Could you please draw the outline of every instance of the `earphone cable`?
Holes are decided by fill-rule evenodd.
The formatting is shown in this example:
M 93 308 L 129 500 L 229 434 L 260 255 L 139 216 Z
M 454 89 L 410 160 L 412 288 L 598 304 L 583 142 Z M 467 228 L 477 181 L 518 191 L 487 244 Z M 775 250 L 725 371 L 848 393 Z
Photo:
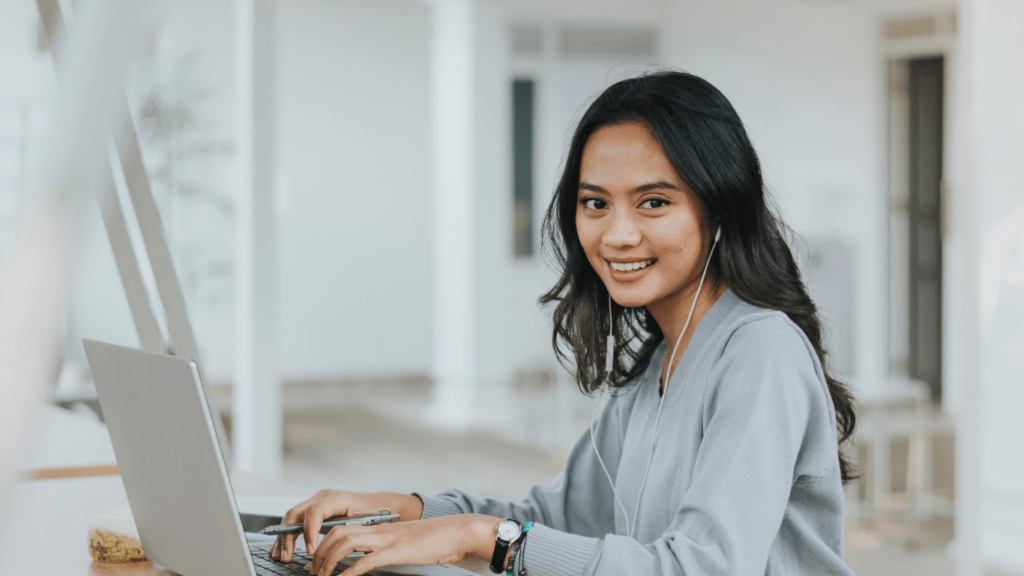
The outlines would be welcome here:
M 670 377 L 674 373 L 673 364 L 675 355 L 683 336 L 686 332 L 691 321 L 695 306 L 702 288 L 712 255 L 720 237 L 721 228 L 717 232 L 702 274 L 697 290 L 682 331 L 677 339 L 664 373 L 662 382 L 661 399 L 652 432 L 652 438 L 648 462 L 645 471 L 644 477 L 638 494 L 636 506 L 631 526 L 635 529 L 642 495 L 653 459 L 653 455 L 657 434 L 657 427 L 667 393 Z M 633 538 L 633 532 L 631 528 L 628 535 Z M 627 529 L 631 524 L 627 522 Z
M 593 449 L 612 489 L 615 500 L 622 511 L 627 530 L 627 536 L 633 537 L 638 517 L 640 502 L 653 459 L 653 455 L 657 434 L 657 428 L 667 391 L 671 371 L 673 375 L 672 365 L 683 335 L 687 330 L 703 285 L 712 255 L 721 236 L 721 226 L 717 231 L 700 279 L 697 290 L 682 331 L 677 339 L 662 378 L 661 399 L 652 432 L 652 438 L 648 461 L 638 495 L 633 517 L 631 522 L 626 509 L 616 490 L 614 482 L 597 448 L 594 430 L 594 424 L 598 407 L 603 396 L 603 390 L 611 374 L 613 366 L 615 342 L 612 303 L 610 292 L 608 296 L 609 320 L 609 333 L 607 341 L 605 369 L 604 377 L 600 386 L 602 393 L 595 404 L 589 427 Z
M 602 393 L 595 403 L 590 424 L 590 431 L 592 443 L 595 453 L 612 489 L 614 497 L 623 512 L 623 517 L 627 525 L 627 534 L 631 534 L 628 513 L 624 505 L 619 497 L 615 488 L 615 484 L 597 448 L 594 431 L 594 423 L 601 398 L 603 398 L 603 391 L 611 372 L 612 360 L 612 355 L 614 348 L 612 305 L 610 294 L 608 296 L 609 320 L 609 330 L 608 343 L 606 353 L 606 368 L 603 380 L 600 387 Z

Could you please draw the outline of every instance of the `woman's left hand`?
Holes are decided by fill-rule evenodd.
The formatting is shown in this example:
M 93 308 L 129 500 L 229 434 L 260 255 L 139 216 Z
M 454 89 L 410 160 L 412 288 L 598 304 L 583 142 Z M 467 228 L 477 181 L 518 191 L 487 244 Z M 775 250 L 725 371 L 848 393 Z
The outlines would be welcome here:
M 343 572 L 342 576 L 357 576 L 386 565 L 428 565 L 458 562 L 468 557 L 475 557 L 490 560 L 494 547 L 495 527 L 501 522 L 500 518 L 474 514 L 461 514 L 416 521 L 370 526 L 335 526 L 317 547 L 307 571 L 322 576 L 330 576 L 339 562 L 355 551 L 366 553 Z

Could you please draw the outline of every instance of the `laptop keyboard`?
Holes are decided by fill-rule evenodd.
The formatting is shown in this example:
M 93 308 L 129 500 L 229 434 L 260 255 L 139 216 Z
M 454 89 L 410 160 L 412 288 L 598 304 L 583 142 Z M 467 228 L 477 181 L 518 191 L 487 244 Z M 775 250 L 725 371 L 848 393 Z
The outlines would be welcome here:
M 251 556 L 258 576 L 309 576 L 304 567 L 313 560 L 310 556 L 306 555 L 304 550 L 296 550 L 290 563 L 277 562 L 269 557 L 269 546 L 250 545 Z M 349 564 L 341 563 L 333 574 L 340 574 Z

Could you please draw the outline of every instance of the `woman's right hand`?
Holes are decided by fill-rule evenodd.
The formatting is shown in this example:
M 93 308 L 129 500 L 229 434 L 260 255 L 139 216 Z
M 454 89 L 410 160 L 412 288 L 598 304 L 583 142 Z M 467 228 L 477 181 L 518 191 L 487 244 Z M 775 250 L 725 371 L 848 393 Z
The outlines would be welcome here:
M 395 522 L 417 520 L 421 518 L 423 508 L 422 501 L 416 496 L 392 492 L 362 493 L 326 489 L 318 491 L 314 496 L 290 509 L 281 520 L 283 524 L 304 523 L 303 534 L 308 555 L 314 555 L 317 546 L 322 523 L 327 519 L 335 517 L 346 517 L 380 509 L 387 508 L 401 516 Z M 291 562 L 298 533 L 293 533 L 278 536 L 269 554 L 272 559 L 282 562 Z

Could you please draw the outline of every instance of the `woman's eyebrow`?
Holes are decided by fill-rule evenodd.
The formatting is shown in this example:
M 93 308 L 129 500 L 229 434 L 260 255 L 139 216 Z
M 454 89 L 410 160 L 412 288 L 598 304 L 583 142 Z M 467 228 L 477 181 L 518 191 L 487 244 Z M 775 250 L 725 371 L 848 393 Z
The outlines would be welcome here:
M 664 180 L 651 183 L 645 184 L 636 188 L 633 193 L 641 193 L 659 189 L 668 189 L 681 191 L 680 187 Z
M 645 184 L 640 186 L 631 191 L 632 194 L 637 194 L 659 189 L 667 189 L 681 191 L 681 187 L 666 181 L 658 181 Z M 584 190 L 606 194 L 609 193 L 605 189 L 597 185 L 585 182 L 579 182 L 578 190 Z
M 602 193 L 607 194 L 607 191 L 603 188 L 599 186 L 585 182 L 581 181 L 578 186 L 578 190 L 585 190 L 589 191 Z

